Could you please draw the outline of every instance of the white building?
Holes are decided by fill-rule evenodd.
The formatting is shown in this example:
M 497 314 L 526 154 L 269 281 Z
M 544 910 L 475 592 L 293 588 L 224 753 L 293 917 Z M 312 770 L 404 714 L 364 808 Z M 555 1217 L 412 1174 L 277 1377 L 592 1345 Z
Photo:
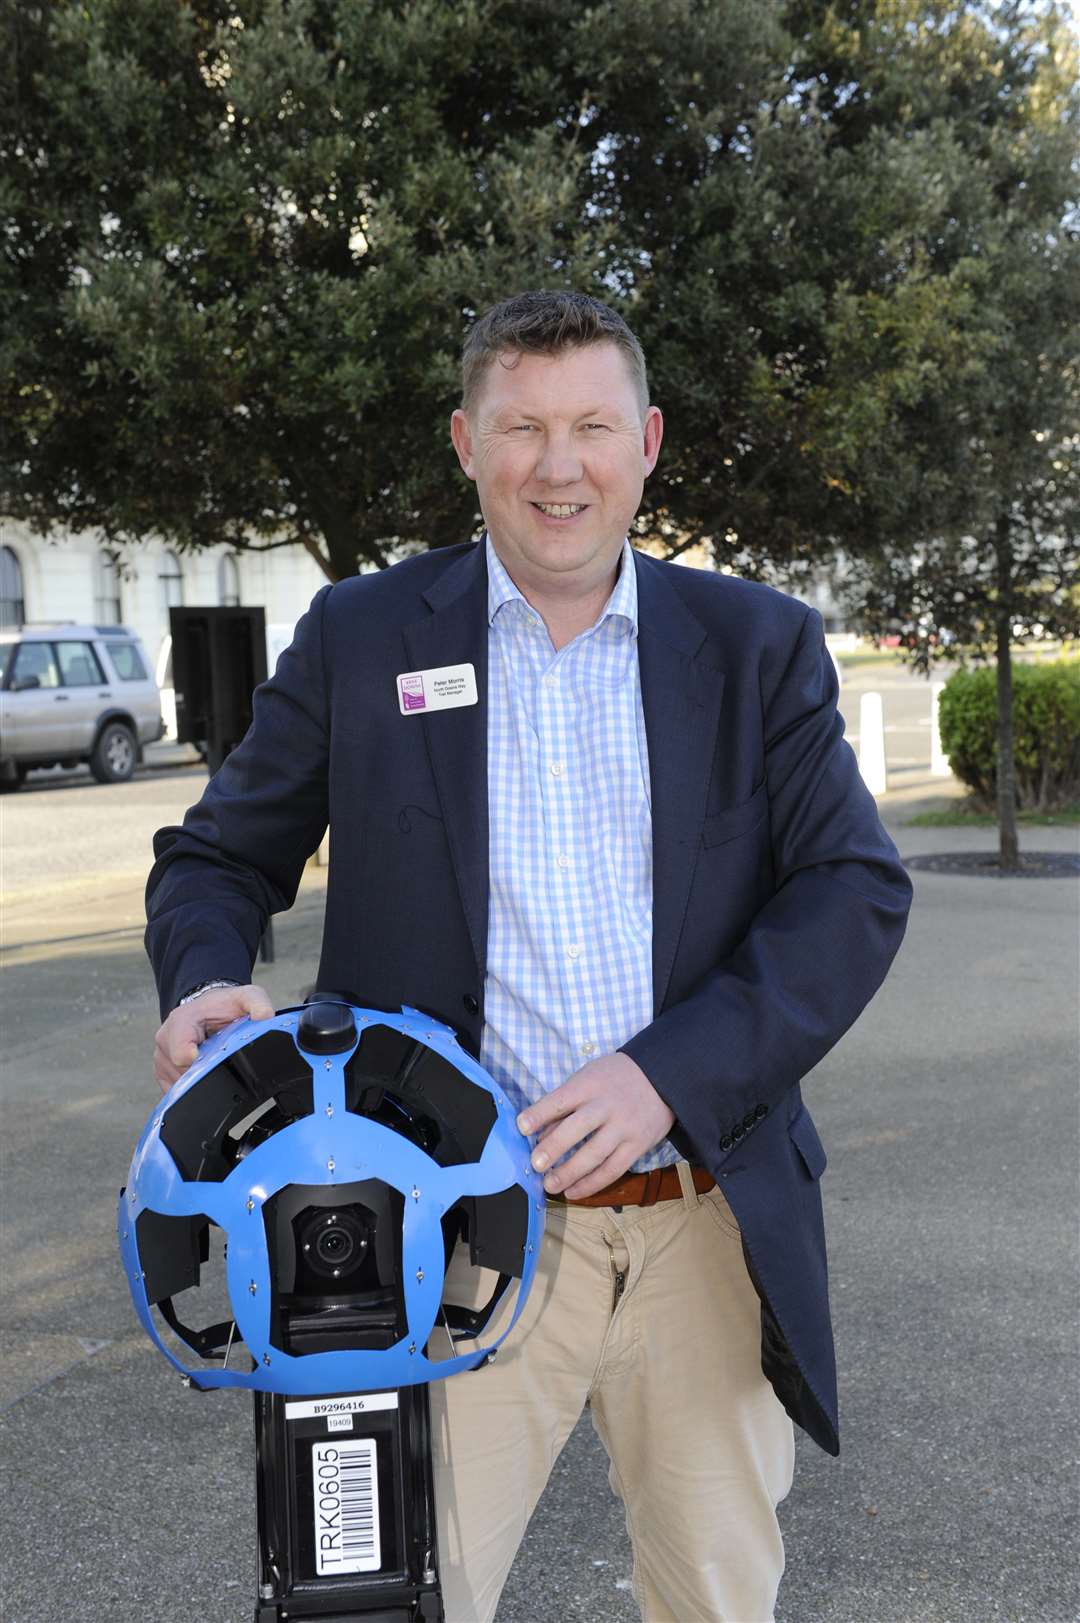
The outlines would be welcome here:
M 294 625 L 326 578 L 302 545 L 282 547 L 265 552 L 233 552 L 225 546 L 183 554 L 155 538 L 124 549 L 117 569 L 97 536 L 76 533 L 57 540 L 45 540 L 14 520 L 0 518 L 0 626 L 59 621 L 87 624 L 125 624 L 137 632 L 155 666 L 169 627 L 169 607 L 263 606 L 267 624 Z
M 293 626 L 327 578 L 300 544 L 262 552 L 233 553 L 225 546 L 183 554 L 154 539 L 124 550 L 119 569 L 114 568 L 99 539 L 86 533 L 48 542 L 13 520 L 0 518 L 0 626 L 62 620 L 76 623 L 129 625 L 140 637 L 155 667 L 169 627 L 168 607 L 263 606 L 267 625 L 276 629 L 270 640 L 274 654 L 282 647 L 284 628 Z M 830 640 L 838 640 L 845 624 L 824 572 L 806 583 L 796 595 L 821 611 Z M 678 559 L 689 566 L 711 567 L 711 557 L 704 548 L 695 548 Z

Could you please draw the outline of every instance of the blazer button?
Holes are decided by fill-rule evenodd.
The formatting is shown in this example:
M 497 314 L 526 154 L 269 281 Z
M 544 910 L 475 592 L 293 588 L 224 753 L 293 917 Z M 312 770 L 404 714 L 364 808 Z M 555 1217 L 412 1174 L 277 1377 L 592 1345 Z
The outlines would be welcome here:
M 758 1118 L 755 1111 L 749 1111 L 744 1118 L 743 1123 L 743 1127 L 748 1131 L 755 1125 Z
M 720 1141 L 720 1146 L 723 1152 L 729 1151 L 733 1146 L 733 1138 L 729 1135 L 724 1135 Z
M 754 1115 L 757 1120 L 763 1119 L 768 1114 L 768 1106 L 764 1103 L 759 1103 L 755 1108 Z
M 474 1016 L 479 1013 L 479 1003 L 476 997 L 471 994 L 465 994 L 463 998 L 463 1004 L 466 1012 L 470 1015 Z
M 736 1141 L 740 1140 L 745 1134 L 746 1130 L 742 1123 L 736 1123 L 732 1130 L 732 1138 Z

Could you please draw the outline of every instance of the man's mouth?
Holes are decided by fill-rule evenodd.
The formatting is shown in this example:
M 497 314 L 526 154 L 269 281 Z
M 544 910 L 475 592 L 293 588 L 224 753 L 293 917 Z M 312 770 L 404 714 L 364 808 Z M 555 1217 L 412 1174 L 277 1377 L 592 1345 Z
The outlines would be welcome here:
M 557 504 L 536 502 L 532 504 L 547 516 L 555 518 L 569 518 L 584 510 L 588 504 Z

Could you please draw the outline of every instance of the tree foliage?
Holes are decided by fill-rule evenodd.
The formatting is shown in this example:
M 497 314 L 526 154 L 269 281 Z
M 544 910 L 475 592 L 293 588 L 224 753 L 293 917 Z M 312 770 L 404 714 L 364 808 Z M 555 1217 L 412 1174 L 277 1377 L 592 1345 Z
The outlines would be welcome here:
M 637 223 L 662 216 L 693 183 L 715 131 L 733 130 L 758 106 L 773 75 L 776 21 L 769 7 L 641 0 L 582 9 L 563 0 L 410 0 L 189 0 L 61 0 L 16 14 L 0 198 L 10 222 L 0 287 L 9 314 L 0 343 L 0 406 L 6 422 L 3 505 L 41 525 L 98 526 L 114 541 L 158 531 L 185 545 L 304 539 L 338 576 L 403 544 L 440 545 L 471 533 L 476 507 L 449 449 L 446 419 L 456 400 L 461 331 L 478 309 L 522 285 L 576 285 L 631 299 L 647 262 Z
M 919 28 L 908 6 L 913 43 L 912 103 L 887 141 L 909 140 L 915 159 L 907 248 L 896 238 L 887 255 L 899 272 L 894 287 L 842 293 L 834 309 L 838 326 L 823 395 L 812 409 L 827 459 L 854 497 L 850 514 L 872 542 L 850 548 L 846 593 L 863 627 L 878 635 L 899 629 L 916 662 L 924 667 L 959 644 L 978 655 L 997 654 L 1002 639 L 1075 634 L 1080 623 L 1080 599 L 1073 589 L 1080 560 L 1080 245 L 1076 211 L 1080 117 L 1076 44 L 1061 15 L 1049 7 L 966 8 L 951 31 Z
M 1015 789 L 1018 808 L 1043 812 L 1073 805 L 1080 794 L 1080 662 L 1061 660 L 1046 664 L 1019 666 L 1015 672 L 1014 711 Z M 945 683 L 940 702 L 941 742 L 955 774 L 972 792 L 978 804 L 993 807 L 998 797 L 998 704 L 994 671 L 985 668 L 956 670 Z
M 1049 634 L 1072 636 L 1080 629 L 1080 239 L 1077 214 L 1080 101 L 1077 46 L 1066 12 L 1054 5 L 1014 3 L 931 9 L 899 0 L 873 8 L 873 23 L 837 30 L 830 78 L 848 62 L 880 60 L 881 71 L 853 75 L 864 90 L 852 98 L 865 147 L 895 152 L 894 174 L 911 159 L 911 199 L 882 185 L 887 273 L 878 282 L 842 290 L 832 309 L 837 328 L 810 435 L 852 499 L 841 519 L 858 527 L 847 553 L 846 593 L 855 621 L 876 634 L 899 629 L 911 658 L 923 668 L 948 652 L 995 658 L 998 724 L 995 776 L 1003 870 L 1018 866 L 1012 642 Z

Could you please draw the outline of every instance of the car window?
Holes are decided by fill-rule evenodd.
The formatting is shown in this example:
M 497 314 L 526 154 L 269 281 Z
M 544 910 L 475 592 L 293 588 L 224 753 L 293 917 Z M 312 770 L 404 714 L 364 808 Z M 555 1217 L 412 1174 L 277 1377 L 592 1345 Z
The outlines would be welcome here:
M 104 679 L 96 653 L 87 641 L 57 641 L 56 647 L 62 685 L 72 687 L 87 686 L 101 683 Z
M 55 688 L 59 686 L 59 676 L 51 645 L 40 642 L 23 642 L 18 647 L 13 666 L 11 686 L 15 690 L 35 676 L 38 680 L 37 685 L 42 688 Z
M 4 678 L 14 648 L 18 645 L 10 643 L 0 643 L 0 683 Z
M 121 641 L 108 641 L 105 645 L 111 662 L 119 678 L 124 681 L 139 681 L 147 679 L 147 673 L 138 649 L 134 643 Z

